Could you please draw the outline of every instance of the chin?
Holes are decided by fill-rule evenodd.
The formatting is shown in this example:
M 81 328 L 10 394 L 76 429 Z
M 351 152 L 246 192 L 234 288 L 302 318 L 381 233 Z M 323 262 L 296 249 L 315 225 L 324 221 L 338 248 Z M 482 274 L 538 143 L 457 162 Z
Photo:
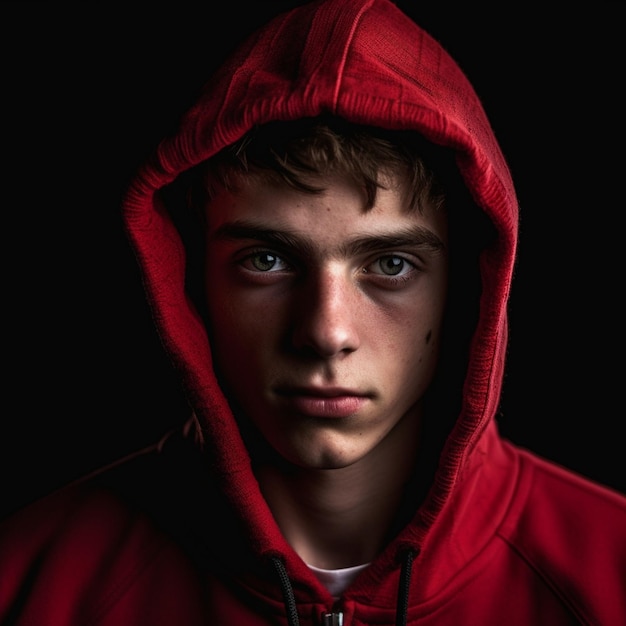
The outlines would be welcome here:
M 341 469 L 352 465 L 361 459 L 364 455 L 355 450 L 348 452 L 345 445 L 332 445 L 316 446 L 309 442 L 305 449 L 293 448 L 286 450 L 281 454 L 288 463 L 302 469 L 321 470 L 326 470 Z

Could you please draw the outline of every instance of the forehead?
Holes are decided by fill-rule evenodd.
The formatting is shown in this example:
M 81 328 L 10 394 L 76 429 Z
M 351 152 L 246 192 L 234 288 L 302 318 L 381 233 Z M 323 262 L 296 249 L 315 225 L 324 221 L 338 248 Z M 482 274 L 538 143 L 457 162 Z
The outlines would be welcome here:
M 371 208 L 365 209 L 365 193 L 347 180 L 339 179 L 329 180 L 321 193 L 305 192 L 253 178 L 236 191 L 220 190 L 210 201 L 207 208 L 207 219 L 209 234 L 215 233 L 226 225 L 236 223 L 254 224 L 263 229 L 271 229 L 297 234 L 321 245 L 340 245 L 346 238 L 383 236 L 395 233 L 418 232 L 431 233 L 433 240 L 438 239 L 443 245 L 447 245 L 447 217 L 444 209 L 427 206 L 413 208 L 408 206 L 407 195 L 396 185 L 378 190 L 374 204 Z

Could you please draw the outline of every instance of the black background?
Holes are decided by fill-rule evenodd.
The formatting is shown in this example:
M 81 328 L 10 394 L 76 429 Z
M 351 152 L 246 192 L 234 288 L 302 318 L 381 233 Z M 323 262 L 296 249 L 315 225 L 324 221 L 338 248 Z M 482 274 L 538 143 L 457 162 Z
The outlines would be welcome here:
M 7 2 L 0 3 L 0 42 L 2 58 L 2 177 L 4 262 L 5 396 L 1 419 L 2 513 L 147 442 L 186 417 L 186 406 L 151 325 L 137 268 L 120 226 L 119 203 L 127 180 L 163 134 L 169 133 L 208 75 L 244 34 L 271 15 L 298 2 L 231 2 L 223 5 L 144 5 Z M 500 419 L 502 431 L 517 442 L 601 482 L 625 491 L 622 329 L 624 179 L 624 3 L 580 3 L 545 9 L 545 5 L 455 6 L 451 3 L 397 2 L 451 51 L 479 91 L 517 182 L 522 214 L 519 257 L 511 303 L 510 351 Z

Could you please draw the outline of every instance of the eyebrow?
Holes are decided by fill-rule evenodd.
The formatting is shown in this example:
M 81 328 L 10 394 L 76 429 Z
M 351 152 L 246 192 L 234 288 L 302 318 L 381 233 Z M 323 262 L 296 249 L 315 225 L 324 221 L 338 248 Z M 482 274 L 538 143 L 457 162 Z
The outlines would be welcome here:
M 358 236 L 342 245 L 339 251 L 341 255 L 348 256 L 364 254 L 409 246 L 414 248 L 418 247 L 437 252 L 445 249 L 445 244 L 435 233 L 425 227 L 417 226 L 403 228 L 393 232 Z M 251 221 L 243 220 L 223 223 L 215 232 L 213 238 L 217 240 L 255 240 L 264 242 L 269 245 L 285 249 L 297 250 L 303 254 L 313 256 L 315 247 L 312 241 L 307 237 L 276 229 L 269 228 Z

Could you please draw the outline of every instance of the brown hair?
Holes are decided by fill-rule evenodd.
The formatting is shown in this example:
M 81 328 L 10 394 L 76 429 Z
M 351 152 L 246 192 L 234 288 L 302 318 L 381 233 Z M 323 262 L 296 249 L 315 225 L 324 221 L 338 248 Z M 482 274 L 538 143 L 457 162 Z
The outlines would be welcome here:
M 338 117 L 323 116 L 292 121 L 272 122 L 252 129 L 238 141 L 223 150 L 207 162 L 200 186 L 193 186 L 190 202 L 199 209 L 203 209 L 220 187 L 235 192 L 250 179 L 260 177 L 271 184 L 285 185 L 302 192 L 315 194 L 324 191 L 324 181 L 339 177 L 350 180 L 365 192 L 365 211 L 375 204 L 377 190 L 391 184 L 399 184 L 406 194 L 407 207 L 421 210 L 424 206 L 441 207 L 444 201 L 444 193 L 435 176 L 422 159 L 422 154 L 432 152 L 433 147 L 417 134 L 404 131 L 392 131 L 379 128 L 352 124 Z

